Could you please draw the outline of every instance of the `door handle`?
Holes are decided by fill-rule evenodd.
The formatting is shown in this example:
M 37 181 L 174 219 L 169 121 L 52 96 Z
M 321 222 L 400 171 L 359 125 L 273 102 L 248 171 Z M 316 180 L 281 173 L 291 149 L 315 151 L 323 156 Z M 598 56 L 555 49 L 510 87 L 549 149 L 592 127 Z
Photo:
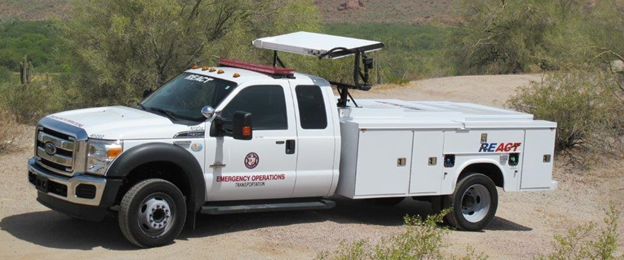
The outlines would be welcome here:
M 295 140 L 286 140 L 285 150 L 286 154 L 294 154 L 295 152 L 295 148 L 296 148 L 295 144 Z
M 209 166 L 209 168 L 213 168 L 215 170 L 219 170 L 225 167 L 227 165 L 220 162 L 215 162 L 215 163 Z

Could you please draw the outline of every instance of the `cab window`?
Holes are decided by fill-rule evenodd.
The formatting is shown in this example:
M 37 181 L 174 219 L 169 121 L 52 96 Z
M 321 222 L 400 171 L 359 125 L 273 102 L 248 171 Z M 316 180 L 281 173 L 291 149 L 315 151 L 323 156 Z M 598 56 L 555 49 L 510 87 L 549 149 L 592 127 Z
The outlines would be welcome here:
M 327 114 L 321 89 L 317 86 L 297 86 L 295 90 L 296 92 L 297 100 L 299 111 L 299 116 L 301 127 L 304 129 L 325 129 L 327 126 Z
M 253 86 L 244 89 L 236 95 L 226 107 L 222 110 L 221 117 L 227 120 L 231 120 L 235 112 L 240 111 L 248 112 L 252 114 L 252 125 L 254 130 L 283 130 L 288 129 L 286 105 L 284 92 L 282 86 Z

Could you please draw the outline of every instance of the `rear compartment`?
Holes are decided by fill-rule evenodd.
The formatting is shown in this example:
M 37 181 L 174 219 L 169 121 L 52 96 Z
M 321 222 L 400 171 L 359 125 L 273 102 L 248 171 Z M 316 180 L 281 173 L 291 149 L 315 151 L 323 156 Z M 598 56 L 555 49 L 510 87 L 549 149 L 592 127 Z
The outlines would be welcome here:
M 555 188 L 557 183 L 552 181 L 553 146 L 556 126 L 553 122 L 534 120 L 532 115 L 501 109 L 472 104 L 445 102 L 409 102 L 397 100 L 358 100 L 362 108 L 346 108 L 341 110 L 341 127 L 342 145 L 340 177 L 337 193 L 345 197 L 357 199 L 374 198 L 441 195 L 453 193 L 458 178 L 463 171 L 474 165 L 489 165 L 501 173 L 500 179 L 493 180 L 506 191 L 533 190 L 545 190 Z

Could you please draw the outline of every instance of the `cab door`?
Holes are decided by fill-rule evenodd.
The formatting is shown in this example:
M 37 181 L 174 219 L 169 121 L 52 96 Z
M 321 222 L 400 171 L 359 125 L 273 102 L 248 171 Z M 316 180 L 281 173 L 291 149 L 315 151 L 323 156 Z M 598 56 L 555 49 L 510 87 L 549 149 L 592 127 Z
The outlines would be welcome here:
M 234 113 L 238 111 L 250 112 L 252 116 L 253 140 L 235 140 L 231 137 L 206 137 L 206 163 L 207 201 L 271 199 L 290 198 L 296 181 L 297 149 L 297 137 L 293 103 L 288 82 L 284 81 L 284 85 L 255 85 L 237 89 L 232 98 L 228 98 L 221 107 L 220 116 L 226 120 L 231 120 Z
M 295 106 L 297 121 L 296 123 L 298 140 L 297 180 L 295 188 L 293 193 L 293 197 L 321 197 L 329 195 L 334 180 L 335 155 L 337 141 L 334 132 L 334 127 L 330 111 L 332 107 L 330 103 L 333 99 L 326 97 L 325 92 L 318 86 L 309 81 L 310 84 L 299 84 L 291 81 L 291 86 L 293 86 L 293 99 Z

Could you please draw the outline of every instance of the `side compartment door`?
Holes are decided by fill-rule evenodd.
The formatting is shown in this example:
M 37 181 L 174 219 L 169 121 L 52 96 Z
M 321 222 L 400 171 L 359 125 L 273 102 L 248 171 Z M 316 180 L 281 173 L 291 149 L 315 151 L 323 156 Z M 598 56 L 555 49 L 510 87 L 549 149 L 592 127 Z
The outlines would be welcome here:
M 410 173 L 410 168 L 412 151 L 413 133 L 411 130 L 368 130 L 364 131 L 360 130 L 359 139 L 357 170 L 356 180 L 355 195 L 361 197 L 379 197 L 404 195 L 408 194 Z
M 545 129 L 528 129 L 526 131 L 524 151 L 522 165 L 523 163 L 521 182 L 521 189 L 549 189 L 552 181 L 553 161 L 555 130 Z
M 235 112 L 244 111 L 252 114 L 253 139 L 248 141 L 242 140 L 235 140 L 231 137 L 207 137 L 206 146 L 207 182 L 207 201 L 270 199 L 290 198 L 296 181 L 296 171 L 297 157 L 296 146 L 297 142 L 294 109 L 288 82 L 284 80 L 284 85 L 263 85 L 244 87 L 222 109 L 220 116 L 227 120 L 231 120 Z
M 331 106 L 320 87 L 315 85 L 299 85 L 294 87 L 293 100 L 294 98 L 297 119 L 296 122 L 298 138 L 297 151 L 298 151 L 297 174 L 297 180 L 292 197 L 313 197 L 326 196 L 332 184 L 335 153 L 335 142 L 333 121 L 329 117 Z
M 437 130 L 439 131 L 414 131 L 414 137 L 409 194 L 439 194 L 441 182 L 443 175 L 443 162 L 444 132 Z

